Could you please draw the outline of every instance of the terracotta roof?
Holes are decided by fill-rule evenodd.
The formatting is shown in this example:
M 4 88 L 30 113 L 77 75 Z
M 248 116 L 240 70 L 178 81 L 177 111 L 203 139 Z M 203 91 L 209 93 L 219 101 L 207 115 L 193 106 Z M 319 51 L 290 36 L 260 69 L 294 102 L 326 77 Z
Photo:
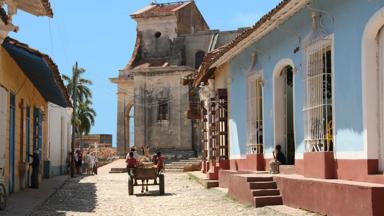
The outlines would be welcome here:
M 13 0 L 16 2 L 17 6 L 18 9 L 23 10 L 34 15 L 39 16 L 44 16 L 53 17 L 53 13 L 50 2 L 49 0 Z
M 202 78 L 206 78 L 208 74 L 210 71 L 211 66 L 220 58 L 226 53 L 230 51 L 237 45 L 248 37 L 254 32 L 257 30 L 266 22 L 272 17 L 285 7 L 286 5 L 292 1 L 293 0 L 282 0 L 277 6 L 265 15 L 252 27 L 243 31 L 232 41 L 226 45 L 219 48 L 206 55 L 196 77 L 195 81 L 194 82 L 194 86 L 197 87 L 201 82 L 205 81 L 207 81 Z
M 50 0 L 41 0 L 41 2 L 45 9 L 47 14 L 47 16 L 52 17 L 53 17 L 53 11 L 51 7 L 51 5 L 49 1 Z
M 152 12 L 173 12 L 173 10 L 177 8 L 183 4 L 177 3 L 177 4 L 173 4 L 165 5 L 167 4 L 161 5 L 163 4 L 157 4 L 156 7 L 153 8 L 149 11 Z
M 164 3 L 153 3 L 145 8 L 142 9 L 136 12 L 131 15 L 133 17 L 142 17 L 148 15 L 166 15 L 172 13 L 174 13 L 181 9 L 185 6 L 193 2 L 191 1 L 178 1 L 180 2 Z
M 26 44 L 20 42 L 12 38 L 8 37 L 4 40 L 8 43 L 13 45 L 26 51 L 43 59 L 47 64 L 51 70 L 55 78 L 56 85 L 60 88 L 62 94 L 65 98 L 66 99 L 66 103 L 70 106 L 72 106 L 72 104 L 69 96 L 60 74 L 58 67 L 51 58 L 47 55 L 35 49 L 31 48 Z
M 196 88 L 202 82 L 206 81 L 212 74 L 212 70 L 209 70 L 213 62 L 217 59 L 219 55 L 229 47 L 230 43 L 227 44 L 216 49 L 206 54 L 196 76 L 195 80 L 194 80 L 193 84 Z

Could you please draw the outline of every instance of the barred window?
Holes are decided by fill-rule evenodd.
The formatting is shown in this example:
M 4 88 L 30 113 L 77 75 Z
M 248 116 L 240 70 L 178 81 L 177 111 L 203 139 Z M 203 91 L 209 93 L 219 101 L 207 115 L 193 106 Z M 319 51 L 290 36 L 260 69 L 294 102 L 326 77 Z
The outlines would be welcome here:
M 333 135 L 332 96 L 332 81 L 333 77 L 332 66 L 332 46 L 329 40 L 312 47 L 306 52 L 306 72 L 304 80 L 305 92 L 304 113 L 305 125 L 305 140 L 306 150 L 311 152 L 328 151 L 333 151 Z
M 169 120 L 169 107 L 168 100 L 164 99 L 158 101 L 158 120 L 160 121 L 165 120 Z
M 263 154 L 263 93 L 262 80 L 260 79 L 250 78 L 248 82 L 248 140 L 248 154 Z

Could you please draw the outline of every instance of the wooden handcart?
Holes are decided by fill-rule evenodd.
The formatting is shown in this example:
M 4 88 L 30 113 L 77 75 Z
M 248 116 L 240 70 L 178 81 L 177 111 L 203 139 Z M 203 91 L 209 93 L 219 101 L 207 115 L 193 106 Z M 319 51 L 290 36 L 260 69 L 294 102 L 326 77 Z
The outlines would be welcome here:
M 158 171 L 157 168 L 151 167 L 147 167 L 143 166 L 141 167 L 137 167 L 132 169 L 128 169 L 128 191 L 129 195 L 133 195 L 134 193 L 134 186 L 149 186 L 158 185 L 159 187 L 159 191 L 160 195 L 163 195 L 165 190 L 165 182 L 164 175 L 162 171 Z M 153 180 L 153 183 L 146 183 L 144 182 L 148 180 L 149 181 Z M 138 181 L 138 180 L 142 180 L 140 185 Z

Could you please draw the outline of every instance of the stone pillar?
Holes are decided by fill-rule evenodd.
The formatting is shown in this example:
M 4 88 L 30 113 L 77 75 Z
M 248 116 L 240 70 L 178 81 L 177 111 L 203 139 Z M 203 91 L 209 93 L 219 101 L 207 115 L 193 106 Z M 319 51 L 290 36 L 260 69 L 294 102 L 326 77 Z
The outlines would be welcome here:
M 119 94 L 118 96 L 118 102 L 117 121 L 117 151 L 119 155 L 122 154 L 120 155 L 124 154 L 124 102 L 120 99 L 122 98 Z
M 134 96 L 133 95 L 133 85 L 125 86 L 122 85 L 118 85 L 118 99 L 117 122 L 117 151 L 119 155 L 125 155 L 129 150 L 129 113 L 130 109 L 133 105 L 133 100 Z

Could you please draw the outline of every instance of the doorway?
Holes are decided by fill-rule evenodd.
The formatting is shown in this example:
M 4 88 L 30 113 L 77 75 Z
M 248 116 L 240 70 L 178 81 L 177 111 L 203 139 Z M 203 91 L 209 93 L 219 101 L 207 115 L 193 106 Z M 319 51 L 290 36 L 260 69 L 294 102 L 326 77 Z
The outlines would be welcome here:
M 15 122 L 16 102 L 16 98 L 15 94 L 11 93 L 10 96 L 10 101 L 9 130 L 9 170 L 9 193 L 13 193 L 14 192 L 15 174 Z
M 294 89 L 293 68 L 290 66 L 286 66 L 275 76 L 274 85 L 274 102 L 275 110 L 274 108 L 275 122 L 275 145 L 281 145 L 282 151 L 286 157 L 286 164 L 290 165 L 294 165 L 295 159 L 295 144 L 294 121 Z

